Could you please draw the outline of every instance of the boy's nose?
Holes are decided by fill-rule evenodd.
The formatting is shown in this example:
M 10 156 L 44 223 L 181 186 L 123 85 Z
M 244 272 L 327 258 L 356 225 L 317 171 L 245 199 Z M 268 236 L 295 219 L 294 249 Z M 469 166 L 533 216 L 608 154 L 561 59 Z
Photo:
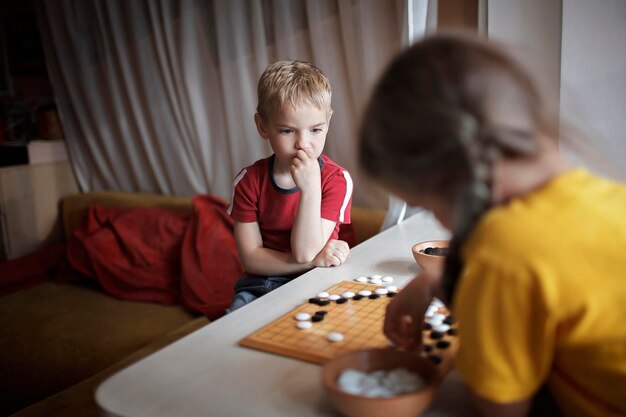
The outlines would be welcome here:
M 305 150 L 309 148 L 309 146 L 310 142 L 306 136 L 307 135 L 299 135 L 296 141 L 296 148 L 299 150 Z

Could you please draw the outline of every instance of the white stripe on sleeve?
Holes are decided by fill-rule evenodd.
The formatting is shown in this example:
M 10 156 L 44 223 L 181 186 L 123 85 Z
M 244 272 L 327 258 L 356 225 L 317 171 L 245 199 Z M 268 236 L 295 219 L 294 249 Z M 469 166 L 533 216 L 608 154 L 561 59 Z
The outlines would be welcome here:
M 233 207 L 235 188 L 237 185 L 245 175 L 247 173 L 247 169 L 244 168 L 237 176 L 234 180 L 233 183 L 233 192 L 232 190 L 231 200 L 227 210 L 227 215 L 231 215 Z
M 345 215 L 345 211 L 350 200 L 353 190 L 353 183 L 350 174 L 346 171 L 342 171 L 344 178 L 346 181 L 346 193 L 340 211 L 339 222 L 343 223 Z

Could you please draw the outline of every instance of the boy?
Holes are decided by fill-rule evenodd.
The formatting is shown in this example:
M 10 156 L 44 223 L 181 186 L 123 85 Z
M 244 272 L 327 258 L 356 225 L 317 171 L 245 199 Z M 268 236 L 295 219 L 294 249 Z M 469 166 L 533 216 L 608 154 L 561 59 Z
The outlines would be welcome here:
M 321 71 L 311 64 L 298 61 L 280 61 L 268 66 L 258 82 L 258 107 L 254 119 L 261 139 L 268 140 L 274 154 L 242 170 L 234 180 L 234 193 L 228 211 L 235 221 L 234 230 L 237 247 L 246 275 L 236 283 L 234 301 L 226 312 L 231 312 L 294 278 L 304 271 L 317 266 L 339 266 L 350 257 L 347 243 L 338 239 L 339 225 L 350 222 L 352 181 L 347 171 L 336 164 L 322 153 L 332 113 L 330 83 Z

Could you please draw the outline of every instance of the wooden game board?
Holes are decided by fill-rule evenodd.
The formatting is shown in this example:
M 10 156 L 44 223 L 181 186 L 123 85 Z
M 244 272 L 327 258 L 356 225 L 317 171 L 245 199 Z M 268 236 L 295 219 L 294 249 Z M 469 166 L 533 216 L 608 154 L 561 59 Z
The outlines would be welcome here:
M 320 306 L 306 302 L 298 307 L 244 338 L 238 343 L 243 346 L 321 364 L 343 352 L 366 349 L 389 347 L 390 343 L 383 333 L 382 329 L 386 306 L 391 298 L 384 295 L 376 299 L 364 298 L 360 300 L 351 299 L 341 305 L 332 301 L 326 306 Z M 341 294 L 347 291 L 358 292 L 365 289 L 373 291 L 380 286 L 349 281 L 343 281 L 326 290 L 329 294 Z M 302 312 L 313 314 L 321 309 L 328 312 L 323 321 L 314 323 L 311 329 L 300 329 L 296 327 L 295 314 Z M 457 337 L 446 335 L 444 339 L 452 342 L 450 348 L 443 350 L 433 349 L 428 355 L 439 354 L 442 359 L 441 367 L 448 368 L 451 364 L 451 359 L 457 347 Z M 345 336 L 343 341 L 334 343 L 327 340 L 327 335 L 331 332 L 340 332 Z M 432 345 L 433 341 L 428 338 L 429 332 L 423 331 L 424 342 Z

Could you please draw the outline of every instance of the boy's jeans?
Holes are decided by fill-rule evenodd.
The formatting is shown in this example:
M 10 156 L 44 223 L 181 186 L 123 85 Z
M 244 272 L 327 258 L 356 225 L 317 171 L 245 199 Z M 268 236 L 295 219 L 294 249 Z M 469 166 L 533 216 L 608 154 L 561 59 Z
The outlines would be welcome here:
M 278 277 L 269 277 L 265 278 L 244 276 L 238 280 L 235 286 L 235 295 L 231 304 L 226 310 L 227 314 L 239 308 L 261 296 L 277 288 L 290 281 L 292 278 Z

